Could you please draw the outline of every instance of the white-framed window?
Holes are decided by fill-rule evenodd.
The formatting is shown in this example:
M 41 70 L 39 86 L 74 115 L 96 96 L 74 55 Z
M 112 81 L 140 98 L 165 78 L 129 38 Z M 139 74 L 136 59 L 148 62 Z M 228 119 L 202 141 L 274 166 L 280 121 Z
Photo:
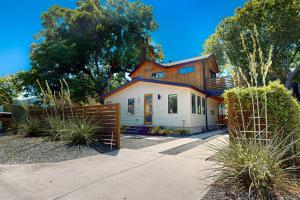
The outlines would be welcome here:
M 210 113 L 211 115 L 215 115 L 215 110 L 214 109 L 210 109 Z
M 172 94 L 168 95 L 168 113 L 171 114 L 177 114 L 178 112 L 178 95 L 176 94 Z
M 195 115 L 196 111 L 196 95 L 194 94 L 191 95 L 191 99 L 192 113 L 194 113 Z
M 197 114 L 201 114 L 201 97 L 199 96 L 197 96 Z
M 205 98 L 201 98 L 202 100 L 202 114 L 205 115 L 206 113 L 206 99 Z
M 128 98 L 128 115 L 134 115 L 134 106 L 135 102 L 134 98 L 130 98 L 129 100 Z

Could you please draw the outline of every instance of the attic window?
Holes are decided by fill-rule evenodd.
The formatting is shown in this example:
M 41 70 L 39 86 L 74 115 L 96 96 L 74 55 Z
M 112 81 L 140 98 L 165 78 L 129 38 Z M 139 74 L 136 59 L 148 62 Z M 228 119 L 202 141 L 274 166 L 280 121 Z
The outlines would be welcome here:
M 164 78 L 165 77 L 165 73 L 163 72 L 156 72 L 158 73 L 153 73 L 152 75 L 152 79 L 157 79 Z
M 216 73 L 210 70 L 210 78 L 212 79 L 216 79 Z
M 194 66 L 187 66 L 189 67 L 184 67 L 179 69 L 179 74 L 185 74 L 189 73 L 194 72 Z

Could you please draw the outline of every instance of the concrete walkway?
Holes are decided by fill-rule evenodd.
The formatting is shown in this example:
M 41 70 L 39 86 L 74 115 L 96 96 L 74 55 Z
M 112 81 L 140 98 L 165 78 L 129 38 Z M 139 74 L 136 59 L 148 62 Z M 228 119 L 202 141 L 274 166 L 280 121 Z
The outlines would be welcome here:
M 207 186 L 214 181 L 208 177 L 216 163 L 206 160 L 206 158 L 213 155 L 214 151 L 209 151 L 203 144 L 195 148 L 175 156 L 162 154 L 143 150 L 137 150 L 123 149 L 112 152 L 106 155 L 102 154 L 95 156 L 57 163 L 45 164 L 13 165 L 0 165 L 0 188 L 1 200 L 52 200 L 56 199 L 69 200 L 158 200 L 200 200 L 207 190 Z M 226 136 L 221 136 L 209 142 L 212 143 L 222 140 Z M 175 146 L 171 142 L 171 146 Z
M 178 139 L 173 141 L 160 144 L 140 149 L 142 151 L 153 152 L 157 152 L 157 153 L 165 151 L 179 146 L 183 145 L 199 140 L 204 140 L 209 137 L 227 132 L 226 128 L 221 130 L 219 130 L 211 131 L 206 133 L 194 135 L 189 137 L 185 138 Z

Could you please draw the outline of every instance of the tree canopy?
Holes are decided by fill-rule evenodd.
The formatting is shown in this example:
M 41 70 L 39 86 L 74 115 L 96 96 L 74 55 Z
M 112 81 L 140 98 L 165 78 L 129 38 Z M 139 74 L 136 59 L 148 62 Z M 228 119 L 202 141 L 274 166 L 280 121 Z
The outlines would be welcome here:
M 0 77 L 0 105 L 13 103 L 13 102 L 18 96 L 21 91 L 22 86 L 21 85 L 17 77 L 18 76 L 8 76 L 6 77 Z
M 102 95 L 107 89 L 109 80 L 115 77 L 114 74 L 125 77 L 125 73 L 129 72 L 139 63 L 146 59 L 155 60 L 159 60 L 163 58 L 161 47 L 153 43 L 150 33 L 156 30 L 159 27 L 153 18 L 152 7 L 147 6 L 139 1 L 133 2 L 126 0 L 107 0 L 104 5 L 98 0 L 83 0 L 76 3 L 77 7 L 73 9 L 58 6 L 54 6 L 41 15 L 43 29 L 35 36 L 36 42 L 31 45 L 30 60 L 31 58 L 31 70 L 26 74 L 21 74 L 26 84 L 32 88 L 37 88 L 36 84 L 36 80 L 47 80 L 52 89 L 59 90 L 60 85 L 59 80 L 64 79 L 68 82 L 73 98 L 77 101 L 85 100 L 89 96 Z
M 227 60 L 224 55 L 225 52 L 233 65 L 241 67 L 244 70 L 249 70 L 246 52 L 244 50 L 240 34 L 244 36 L 247 49 L 253 49 L 251 37 L 251 32 L 254 33 L 255 26 L 257 27 L 258 37 L 263 53 L 267 59 L 268 52 L 271 46 L 274 48 L 272 58 L 272 67 L 269 78 L 271 80 L 279 79 L 283 82 L 287 81 L 294 72 L 292 79 L 298 74 L 300 67 L 300 0 L 250 0 L 241 8 L 236 9 L 234 16 L 223 19 L 217 27 L 215 32 L 207 39 L 204 45 L 204 48 L 207 53 L 213 53 L 216 55 L 218 63 L 221 65 L 227 64 Z M 258 64 L 261 61 L 257 60 Z

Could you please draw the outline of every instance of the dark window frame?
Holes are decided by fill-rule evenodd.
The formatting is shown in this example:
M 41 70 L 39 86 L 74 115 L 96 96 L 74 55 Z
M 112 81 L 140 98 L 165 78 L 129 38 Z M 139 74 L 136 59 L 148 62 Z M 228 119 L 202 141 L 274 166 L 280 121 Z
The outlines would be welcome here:
M 152 79 L 158 79 L 165 78 L 165 72 L 154 72 L 156 73 L 152 73 Z

